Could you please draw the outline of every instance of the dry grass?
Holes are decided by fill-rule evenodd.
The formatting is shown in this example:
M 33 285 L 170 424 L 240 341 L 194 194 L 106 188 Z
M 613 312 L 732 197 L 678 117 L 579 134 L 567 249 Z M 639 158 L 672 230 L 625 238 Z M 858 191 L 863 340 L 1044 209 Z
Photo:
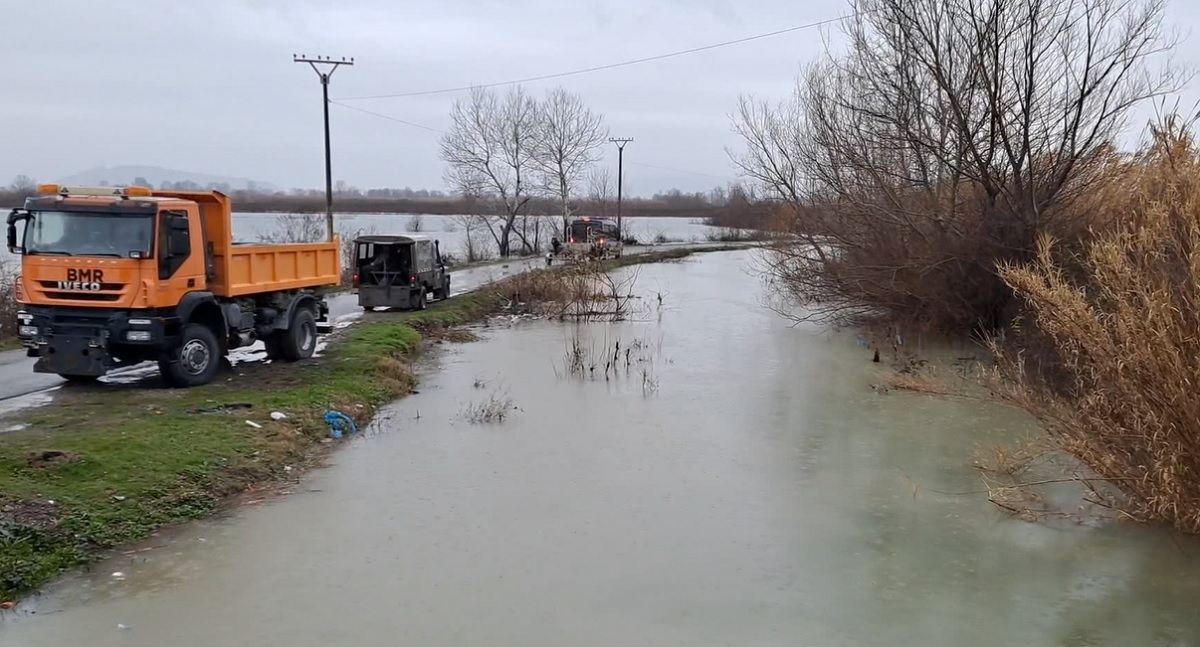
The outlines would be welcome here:
M 647 340 L 638 338 L 624 343 L 621 339 L 605 340 L 600 343 L 585 341 L 577 334 L 567 343 L 561 367 L 556 367 L 556 374 L 560 377 L 594 380 L 602 379 L 606 381 L 634 378 L 640 379 L 645 393 L 657 392 L 657 381 L 654 377 L 653 366 L 662 344 L 651 345 Z
M 627 319 L 638 312 L 639 297 L 632 293 L 638 277 L 637 269 L 626 269 L 617 274 L 596 263 L 585 263 L 579 265 L 529 271 L 498 282 L 492 287 L 508 301 L 510 311 L 558 320 L 593 321 L 617 321 Z
M 495 389 L 483 400 L 466 404 L 460 412 L 460 417 L 472 424 L 491 424 L 504 422 L 512 412 L 517 409 L 513 399 L 509 396 L 506 390 Z
M 1126 496 L 1114 503 L 1133 519 L 1166 522 L 1185 532 L 1200 532 L 1200 331 L 1200 156 L 1189 130 L 1170 120 L 1153 132 L 1153 140 L 1121 178 L 1099 191 L 1094 204 L 1105 207 L 1105 216 L 1122 224 L 1099 237 L 1082 256 L 1082 276 L 1071 276 L 1054 257 L 1055 243 L 1043 237 L 1034 262 L 1002 266 L 1001 276 L 1029 307 L 1032 325 L 1045 340 L 1053 360 L 995 344 L 1006 374 L 1015 385 L 1006 394 L 1038 417 L 1062 449 L 1084 461 L 1100 477 L 1118 484 Z

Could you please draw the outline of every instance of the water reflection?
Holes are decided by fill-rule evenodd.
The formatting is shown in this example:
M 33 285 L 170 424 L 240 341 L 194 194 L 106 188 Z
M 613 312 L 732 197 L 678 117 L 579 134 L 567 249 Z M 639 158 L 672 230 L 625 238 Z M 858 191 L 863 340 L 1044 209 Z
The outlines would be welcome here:
M 741 271 L 748 254 L 738 252 L 642 269 L 642 284 L 662 285 L 669 294 L 661 320 L 577 327 L 535 322 L 491 329 L 486 340 L 450 350 L 416 395 L 393 407 L 378 433 L 352 441 L 330 468 L 308 476 L 304 493 L 223 520 L 190 526 L 160 549 L 100 565 L 95 574 L 64 582 L 25 610 L 62 611 L 45 617 L 19 617 L 0 626 L 0 643 L 18 645 L 385 645 L 1114 645 L 1191 644 L 1196 640 L 1194 543 L 1143 528 L 1053 528 L 1007 519 L 980 497 L 939 494 L 980 488 L 970 461 L 976 447 L 1017 438 L 1031 422 L 1011 408 L 870 390 L 880 368 L 853 340 L 790 324 L 758 307 L 758 295 Z M 597 345 L 640 338 L 653 345 L 657 390 L 647 395 L 635 380 L 566 380 L 556 368 L 576 335 Z M 456 414 L 501 383 L 521 409 L 502 425 L 470 424 Z

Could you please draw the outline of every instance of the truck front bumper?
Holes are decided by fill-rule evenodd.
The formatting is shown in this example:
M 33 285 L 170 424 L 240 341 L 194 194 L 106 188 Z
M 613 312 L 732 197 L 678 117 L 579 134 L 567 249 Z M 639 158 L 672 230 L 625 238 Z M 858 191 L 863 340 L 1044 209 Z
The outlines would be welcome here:
M 35 372 L 82 376 L 102 376 L 115 366 L 129 361 L 145 359 L 166 344 L 167 319 L 136 311 L 116 311 L 94 312 L 80 309 L 31 308 L 18 312 L 19 336 L 26 347 L 28 356 L 37 358 L 34 368 Z

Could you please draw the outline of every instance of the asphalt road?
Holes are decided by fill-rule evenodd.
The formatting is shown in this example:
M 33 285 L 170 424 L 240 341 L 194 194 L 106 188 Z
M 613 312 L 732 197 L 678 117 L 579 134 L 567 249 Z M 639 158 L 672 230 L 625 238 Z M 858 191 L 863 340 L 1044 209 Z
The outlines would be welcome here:
M 33 373 L 34 359 L 26 357 L 24 350 L 0 352 L 0 409 L 21 407 L 33 403 L 24 401 L 44 397 L 45 392 L 62 387 L 66 382 L 56 375 Z M 460 270 L 452 272 L 452 296 L 475 290 L 485 284 L 544 264 L 544 258 L 530 258 Z M 363 313 L 357 303 L 357 296 L 352 291 L 329 298 L 330 318 L 336 327 L 348 326 Z M 156 365 L 148 363 L 113 371 L 101 381 L 124 383 L 139 381 L 157 373 Z M 249 347 L 233 351 L 229 358 L 234 363 L 259 360 L 264 357 L 262 343 L 257 343 Z M 686 244 L 652 247 L 627 247 L 625 254 L 635 254 L 675 247 L 702 248 L 711 245 L 703 244 Z

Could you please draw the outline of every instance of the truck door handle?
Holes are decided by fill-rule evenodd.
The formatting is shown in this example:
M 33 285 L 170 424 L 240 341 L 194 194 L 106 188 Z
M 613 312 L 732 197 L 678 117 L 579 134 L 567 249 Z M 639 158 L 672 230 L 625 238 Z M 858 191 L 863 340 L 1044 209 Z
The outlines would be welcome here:
M 187 287 L 191 288 L 196 286 L 195 285 L 195 279 L 190 277 L 187 281 Z

